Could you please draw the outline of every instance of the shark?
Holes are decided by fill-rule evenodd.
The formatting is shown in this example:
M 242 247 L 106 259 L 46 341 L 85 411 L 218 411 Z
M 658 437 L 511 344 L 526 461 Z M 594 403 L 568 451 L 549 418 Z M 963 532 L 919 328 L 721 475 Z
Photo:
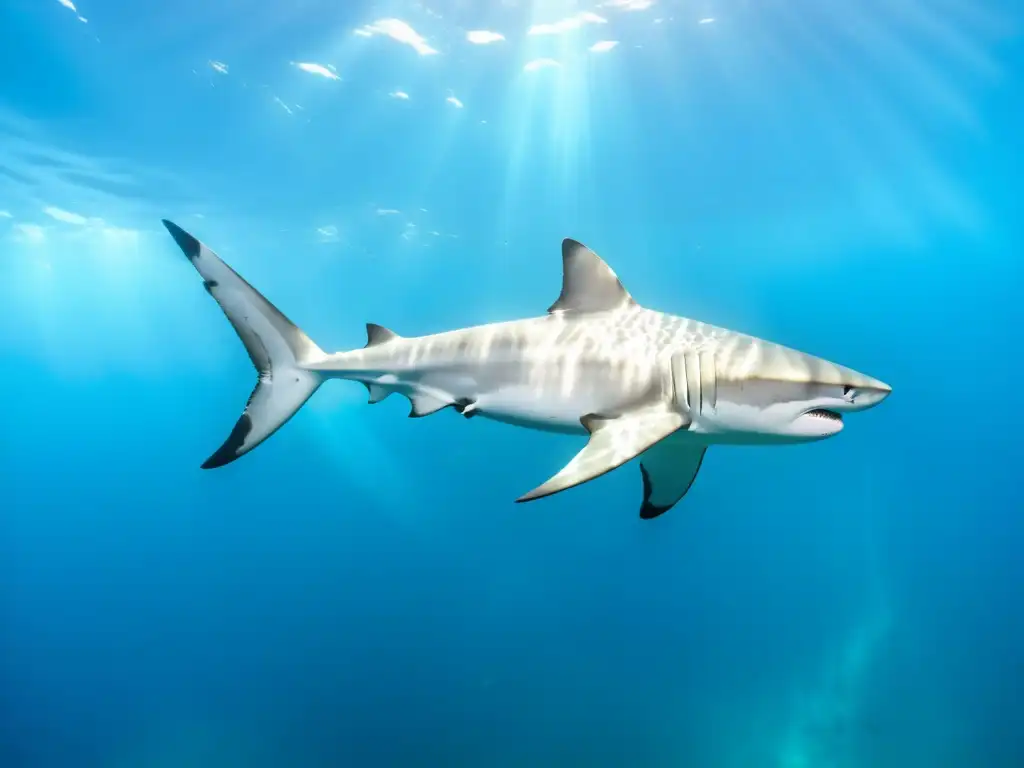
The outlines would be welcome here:
M 413 337 L 402 336 L 384 326 L 367 322 L 365 347 L 328 354 L 201 241 L 171 221 L 161 221 L 201 277 L 205 287 L 234 327 L 257 372 L 257 382 L 243 411 L 223 444 L 201 465 L 205 469 L 221 468 L 256 448 L 287 422 L 327 379 L 352 380 L 366 385 L 371 405 L 397 393 L 410 400 L 410 417 L 424 417 L 449 408 L 466 418 L 481 417 L 521 428 L 586 437 L 586 443 L 562 469 L 515 501 L 524 502 L 547 497 L 600 477 L 638 457 L 642 484 L 641 519 L 651 520 L 673 508 L 690 490 L 711 445 L 779 445 L 819 441 L 841 433 L 845 415 L 874 407 L 890 395 L 891 386 L 851 369 L 757 337 L 647 308 L 636 301 L 606 262 L 587 246 L 568 237 L 562 244 L 562 286 L 558 298 L 543 315 Z

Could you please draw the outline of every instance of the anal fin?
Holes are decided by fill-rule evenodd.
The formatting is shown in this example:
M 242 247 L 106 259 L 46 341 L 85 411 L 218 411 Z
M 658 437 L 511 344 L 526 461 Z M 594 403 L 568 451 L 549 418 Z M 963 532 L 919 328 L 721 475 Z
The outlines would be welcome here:
M 417 392 L 409 395 L 411 406 L 409 418 L 417 418 L 427 416 L 454 404 L 454 401 L 441 393 L 425 392 Z
M 388 387 L 383 385 L 371 382 L 363 382 L 367 388 L 369 396 L 368 403 L 373 404 L 381 402 L 394 392 L 394 389 Z
M 604 474 L 627 462 L 687 424 L 685 416 L 660 403 L 608 419 L 593 415 L 584 416 L 581 422 L 590 434 L 589 442 L 562 470 L 544 483 L 515 501 L 523 502 L 545 497 L 588 481 Z

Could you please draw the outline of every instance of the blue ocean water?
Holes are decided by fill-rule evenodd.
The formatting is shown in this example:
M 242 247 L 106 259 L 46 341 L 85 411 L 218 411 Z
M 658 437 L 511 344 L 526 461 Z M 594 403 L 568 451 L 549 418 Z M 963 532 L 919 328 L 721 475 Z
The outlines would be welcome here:
M 1019 478 L 1024 160 L 1024 8 L 1009 0 L 694 0 L 282 3 L 5 0 L 0 11 L 0 759 L 2 768 L 322 768 L 344 766 L 695 766 L 699 768 L 1012 768 L 1024 765 L 1024 529 Z M 367 320 L 413 335 L 539 314 L 559 295 L 561 238 L 575 237 L 601 253 L 641 304 L 758 335 L 860 369 L 893 385 L 894 395 L 826 442 L 782 448 L 713 448 L 685 501 L 653 522 L 637 518 L 642 484 L 635 463 L 550 499 L 517 506 L 512 500 L 553 474 L 580 448 L 581 438 L 533 433 L 452 413 L 411 420 L 398 396 L 368 409 L 362 386 L 329 381 L 283 430 L 242 460 L 211 473 L 198 468 L 234 425 L 255 378 L 244 349 L 159 220 L 172 218 L 211 246 L 327 350 L 362 347 Z

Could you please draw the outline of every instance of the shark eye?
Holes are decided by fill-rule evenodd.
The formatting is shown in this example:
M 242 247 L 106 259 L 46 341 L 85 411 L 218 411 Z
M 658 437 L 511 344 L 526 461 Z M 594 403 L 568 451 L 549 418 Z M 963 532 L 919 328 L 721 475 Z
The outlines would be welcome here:
M 850 401 L 854 399 L 855 392 L 853 387 L 849 385 L 844 385 L 843 390 L 843 394 L 844 398 Z

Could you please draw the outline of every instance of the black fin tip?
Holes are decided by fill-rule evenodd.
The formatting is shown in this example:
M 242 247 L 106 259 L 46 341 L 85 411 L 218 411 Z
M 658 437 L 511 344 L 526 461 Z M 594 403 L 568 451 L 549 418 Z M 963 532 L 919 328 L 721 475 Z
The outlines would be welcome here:
M 199 241 L 193 236 L 169 220 L 163 219 L 162 223 L 186 256 L 193 262 L 199 256 L 201 245 Z

